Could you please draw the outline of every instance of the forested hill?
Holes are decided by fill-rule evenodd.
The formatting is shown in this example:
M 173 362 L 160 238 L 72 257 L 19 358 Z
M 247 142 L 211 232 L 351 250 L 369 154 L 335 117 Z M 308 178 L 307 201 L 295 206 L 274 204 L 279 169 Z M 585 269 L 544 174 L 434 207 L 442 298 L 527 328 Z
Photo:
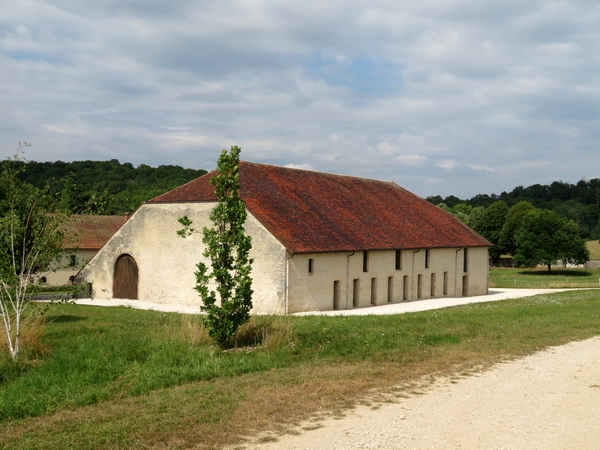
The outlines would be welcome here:
M 506 204 L 502 208 L 510 208 L 522 202 L 527 202 L 539 209 L 553 210 L 560 215 L 577 223 L 582 237 L 596 239 L 600 238 L 600 179 L 596 178 L 589 180 L 580 180 L 577 184 L 573 184 L 557 181 L 549 185 L 534 184 L 528 187 L 518 186 L 510 192 L 503 192 L 498 195 L 479 194 L 470 199 L 462 200 L 454 196 L 443 197 L 439 196 L 429 196 L 426 200 L 448 210 L 470 225 L 474 222 L 474 216 L 479 216 L 481 211 L 499 202 Z
M 122 214 L 135 211 L 143 202 L 201 176 L 207 173 L 206 170 L 185 169 L 175 165 L 162 165 L 156 168 L 143 164 L 136 167 L 127 162 L 121 164 L 117 159 L 108 161 L 40 162 L 31 161 L 24 163 L 25 169 L 22 175 L 22 180 L 42 189 L 48 180 L 55 180 L 52 188 L 55 194 L 60 196 L 60 204 L 74 211 L 83 211 L 95 214 Z
M 508 193 L 503 191 L 501 194 L 479 194 L 467 200 L 462 200 L 452 195 L 444 198 L 440 196 L 433 196 L 427 197 L 428 201 L 434 204 L 444 203 L 447 207 L 453 207 L 458 204 L 462 203 L 474 207 L 480 206 L 487 207 L 499 200 L 503 201 L 510 207 L 522 201 L 528 201 L 538 208 L 543 209 L 552 209 L 564 202 L 572 201 L 584 205 L 593 205 L 600 206 L 600 179 L 597 178 L 589 180 L 581 180 L 576 184 L 571 184 L 560 181 L 556 181 L 549 185 L 545 185 L 535 184 L 528 187 L 518 186 Z

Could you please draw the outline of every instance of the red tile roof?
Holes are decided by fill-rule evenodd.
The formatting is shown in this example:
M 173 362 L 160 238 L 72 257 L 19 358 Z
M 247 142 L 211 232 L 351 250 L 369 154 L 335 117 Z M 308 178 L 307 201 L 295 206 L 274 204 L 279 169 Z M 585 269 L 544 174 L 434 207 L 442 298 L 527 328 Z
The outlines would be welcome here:
M 249 212 L 277 239 L 290 251 L 296 253 L 369 250 L 490 246 L 487 241 L 450 214 L 391 182 L 347 176 L 240 161 L 240 194 Z M 213 186 L 209 184 L 210 178 L 216 174 L 212 172 L 151 200 L 147 203 L 204 202 L 217 201 Z
M 110 216 L 88 215 L 77 215 L 72 217 L 72 221 L 68 223 L 65 234 L 64 245 L 64 249 L 98 250 L 116 233 L 127 220 L 128 216 Z

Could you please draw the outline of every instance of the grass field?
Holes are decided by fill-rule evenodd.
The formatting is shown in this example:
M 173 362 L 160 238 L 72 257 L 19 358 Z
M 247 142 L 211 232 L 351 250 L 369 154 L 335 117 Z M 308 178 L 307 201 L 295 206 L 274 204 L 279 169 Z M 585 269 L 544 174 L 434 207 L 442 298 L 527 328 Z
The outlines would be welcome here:
M 224 353 L 208 344 L 194 317 L 133 309 L 62 305 L 53 309 L 46 325 L 43 343 L 30 348 L 27 359 L 15 365 L 7 356 L 0 357 L 0 449 L 125 448 L 214 448 L 243 442 L 243 436 L 266 430 L 294 432 L 300 421 L 319 413 L 338 414 L 359 402 L 372 401 L 379 391 L 389 393 L 388 399 L 412 395 L 434 376 L 453 373 L 459 377 L 506 358 L 520 356 L 551 346 L 600 334 L 600 293 L 590 290 L 536 296 L 531 298 L 447 308 L 440 310 L 391 316 L 303 317 L 258 318 L 250 327 L 270 337 L 262 347 L 244 347 Z
M 490 288 L 600 288 L 600 270 L 594 269 L 555 269 L 549 272 L 546 268 L 526 269 L 500 268 L 489 268 Z
M 596 240 L 590 240 L 592 241 L 587 241 L 587 246 L 590 252 L 590 258 L 593 260 L 600 260 L 600 241 Z

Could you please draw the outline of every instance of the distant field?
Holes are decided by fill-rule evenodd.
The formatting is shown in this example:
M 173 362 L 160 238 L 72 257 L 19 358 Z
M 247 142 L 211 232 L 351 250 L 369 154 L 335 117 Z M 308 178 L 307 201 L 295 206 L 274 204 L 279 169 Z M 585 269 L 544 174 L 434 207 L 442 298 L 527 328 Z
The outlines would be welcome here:
M 545 268 L 528 269 L 498 268 L 490 268 L 489 274 L 490 278 L 490 288 L 513 288 L 600 288 L 600 270 L 594 269 L 555 269 L 550 272 Z
M 591 241 L 587 241 L 587 246 L 590 252 L 591 258 L 591 260 L 600 260 L 600 242 L 597 240 L 593 240 Z

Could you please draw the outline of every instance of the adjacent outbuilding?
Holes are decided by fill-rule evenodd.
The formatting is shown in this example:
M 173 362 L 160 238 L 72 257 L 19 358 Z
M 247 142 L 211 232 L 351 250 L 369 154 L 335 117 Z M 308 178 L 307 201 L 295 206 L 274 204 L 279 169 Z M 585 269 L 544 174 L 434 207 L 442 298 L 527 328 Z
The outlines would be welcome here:
M 38 280 L 42 285 L 59 286 L 73 283 L 75 277 L 82 268 L 109 240 L 114 234 L 127 220 L 129 216 L 101 215 L 73 215 L 65 226 L 63 251 L 59 260 L 54 263 L 49 271 L 38 274 Z
M 488 291 L 488 242 L 453 216 L 391 182 L 240 161 L 240 194 L 249 214 L 244 228 L 252 238 L 253 312 L 280 314 L 308 311 L 343 310 L 419 299 L 486 295 Z M 92 283 L 95 297 L 138 299 L 162 303 L 201 304 L 194 289 L 196 264 L 204 259 L 201 231 L 183 240 L 176 232 L 181 226 L 177 220 L 184 215 L 191 219 L 196 230 L 211 226 L 209 215 L 217 201 L 210 179 L 215 171 L 144 203 L 91 260 L 78 276 L 79 282 Z

